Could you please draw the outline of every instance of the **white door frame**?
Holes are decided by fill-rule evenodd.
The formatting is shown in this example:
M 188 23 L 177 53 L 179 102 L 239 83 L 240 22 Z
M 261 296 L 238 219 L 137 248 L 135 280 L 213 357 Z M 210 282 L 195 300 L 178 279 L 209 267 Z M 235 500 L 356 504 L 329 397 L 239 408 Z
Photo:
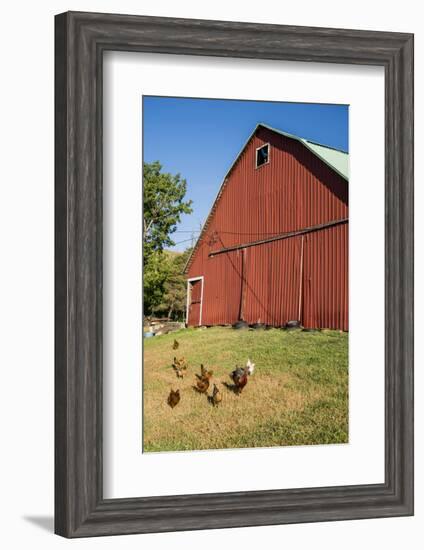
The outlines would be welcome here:
M 198 326 L 202 325 L 203 300 L 204 282 L 204 276 L 197 276 L 199 277 L 194 277 L 187 279 L 187 295 L 186 312 L 187 312 L 186 319 L 186 323 L 188 326 L 189 318 L 189 310 L 191 294 L 190 289 L 191 291 L 190 283 L 201 280 L 202 282 L 201 294 L 200 303 L 200 307 L 199 322 Z

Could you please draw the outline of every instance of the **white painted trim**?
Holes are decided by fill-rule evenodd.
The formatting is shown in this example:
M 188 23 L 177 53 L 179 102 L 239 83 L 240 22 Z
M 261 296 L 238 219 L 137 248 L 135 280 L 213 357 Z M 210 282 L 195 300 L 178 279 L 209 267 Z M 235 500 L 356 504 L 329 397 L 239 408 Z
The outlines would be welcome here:
M 258 169 L 270 163 L 271 146 L 269 142 L 265 143 L 255 149 L 255 169 Z M 264 163 L 258 166 L 257 161 L 258 160 L 257 155 L 258 150 L 259 150 L 265 147 L 266 145 L 268 148 L 268 154 L 267 161 Z
M 186 326 L 188 326 L 189 314 L 189 295 L 190 289 L 189 284 L 189 280 L 187 280 L 186 300 L 186 316 L 185 320 Z
M 189 309 L 190 301 L 189 284 L 190 282 L 202 280 L 202 284 L 200 305 L 199 326 L 203 325 L 202 324 L 203 302 L 204 280 L 204 276 L 197 276 L 199 277 L 194 277 L 187 279 L 187 298 L 186 313 L 187 311 L 186 318 L 186 323 L 188 326 L 189 318 Z

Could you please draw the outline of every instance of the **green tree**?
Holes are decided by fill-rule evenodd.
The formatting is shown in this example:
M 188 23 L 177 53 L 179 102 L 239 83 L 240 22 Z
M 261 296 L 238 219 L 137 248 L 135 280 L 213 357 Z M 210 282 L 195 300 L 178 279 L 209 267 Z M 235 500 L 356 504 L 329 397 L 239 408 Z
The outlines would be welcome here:
M 191 200 L 184 201 L 187 188 L 186 180 L 181 178 L 180 174 L 173 175 L 168 173 L 162 173 L 162 165 L 158 161 L 151 163 L 143 163 L 143 195 L 144 217 L 144 251 L 143 260 L 144 266 L 148 263 L 152 254 L 156 252 L 161 252 L 165 247 L 169 247 L 175 244 L 170 235 L 175 232 L 182 214 L 188 214 L 192 213 Z
M 165 285 L 171 269 L 168 253 L 160 251 L 151 253 L 143 267 L 143 283 L 144 311 L 145 315 L 155 315 L 163 302 L 163 298 L 165 291 Z
M 192 249 L 188 249 L 182 253 L 178 253 L 166 251 L 162 254 L 169 256 L 167 264 L 168 268 L 166 279 L 163 286 L 163 293 L 161 302 L 156 306 L 156 311 L 169 318 L 179 320 L 183 320 L 186 308 L 186 280 L 183 271 Z

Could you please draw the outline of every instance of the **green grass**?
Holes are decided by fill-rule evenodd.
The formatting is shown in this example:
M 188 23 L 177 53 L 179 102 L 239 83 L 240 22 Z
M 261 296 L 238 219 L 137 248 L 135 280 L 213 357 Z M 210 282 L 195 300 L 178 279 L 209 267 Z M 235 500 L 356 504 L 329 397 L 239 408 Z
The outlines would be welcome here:
M 344 443 L 348 442 L 348 334 L 335 331 L 310 332 L 273 330 L 234 330 L 230 328 L 215 327 L 207 329 L 188 329 L 144 340 L 144 451 L 167 451 Z M 223 395 L 222 404 L 218 407 L 211 406 L 206 396 L 197 393 L 193 388 L 195 373 L 200 371 L 200 362 L 214 371 L 212 382 L 217 384 Z M 240 397 L 224 387 L 223 382 L 232 383 L 228 375 L 238 365 L 244 366 L 249 356 L 257 366 Z M 189 365 L 185 379 L 177 379 L 171 366 L 174 355 L 178 357 L 185 356 Z M 180 388 L 181 402 L 172 410 L 167 404 L 167 397 L 171 388 Z M 177 352 L 171 348 L 175 337 L 181 343 Z

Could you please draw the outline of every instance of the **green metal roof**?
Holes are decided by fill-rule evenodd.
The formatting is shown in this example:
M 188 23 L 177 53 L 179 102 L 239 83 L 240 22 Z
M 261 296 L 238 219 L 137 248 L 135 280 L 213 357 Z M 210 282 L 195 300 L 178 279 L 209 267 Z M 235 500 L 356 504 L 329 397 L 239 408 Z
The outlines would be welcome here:
M 262 123 L 259 123 L 252 134 L 249 139 L 255 134 L 259 127 L 263 127 L 284 136 L 298 141 L 308 148 L 313 153 L 328 165 L 346 180 L 349 180 L 349 156 L 347 152 L 340 150 L 302 138 L 282 131 Z
M 349 158 L 348 153 L 334 149 L 311 142 L 306 140 L 302 140 L 308 148 L 312 150 L 318 157 L 320 157 L 331 167 L 346 179 L 349 179 Z

